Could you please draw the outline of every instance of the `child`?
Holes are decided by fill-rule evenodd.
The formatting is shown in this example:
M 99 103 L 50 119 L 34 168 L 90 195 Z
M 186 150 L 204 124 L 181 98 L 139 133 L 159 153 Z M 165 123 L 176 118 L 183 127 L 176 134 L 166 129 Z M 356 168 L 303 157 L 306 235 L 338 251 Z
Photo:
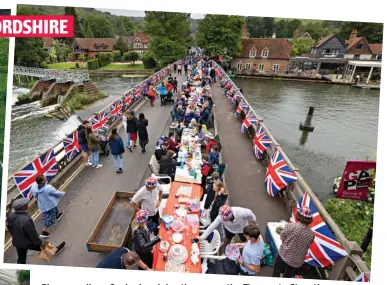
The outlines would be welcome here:
M 210 166 L 214 167 L 216 165 L 219 158 L 218 147 L 216 146 L 212 146 L 210 150 L 210 153 L 208 155 L 208 162 Z

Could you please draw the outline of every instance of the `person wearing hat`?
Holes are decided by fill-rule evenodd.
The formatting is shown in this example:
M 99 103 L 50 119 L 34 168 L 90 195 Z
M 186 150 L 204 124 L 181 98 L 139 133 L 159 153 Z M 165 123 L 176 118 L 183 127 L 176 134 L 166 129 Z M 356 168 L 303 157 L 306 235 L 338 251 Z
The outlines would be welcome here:
M 160 205 L 162 199 L 162 195 L 163 189 L 158 183 L 156 178 L 153 174 L 152 176 L 146 179 L 145 186 L 139 189 L 136 193 L 132 198 L 130 204 L 136 212 L 141 209 L 148 211 L 149 219 L 153 221 L 154 224 L 159 225 L 159 216 L 158 209 Z M 158 229 L 155 230 L 155 235 L 159 234 L 158 233 Z M 140 209 L 139 204 L 142 204 Z
M 39 236 L 32 219 L 27 213 L 28 206 L 30 199 L 28 198 L 19 198 L 21 199 L 13 200 L 12 205 L 14 212 L 8 214 L 6 221 L 6 225 L 8 230 L 12 237 L 12 244 L 16 248 L 18 256 L 17 263 L 20 264 L 26 264 L 28 250 L 40 251 L 43 243 Z M 63 242 L 57 247 L 56 256 L 62 251 L 65 246 L 65 242 Z
M 273 271 L 273 277 L 293 278 L 295 273 L 296 269 L 301 267 L 304 263 L 305 257 L 310 247 L 314 240 L 314 232 L 308 227 L 313 221 L 313 216 L 309 207 L 303 206 L 297 209 L 296 216 L 297 223 L 287 223 L 280 236 L 282 243 L 274 262 Z
M 156 146 L 155 153 L 155 157 L 159 163 L 162 157 L 163 156 L 167 154 L 168 146 L 169 148 L 168 140 L 169 139 L 165 140 L 160 144 L 161 145 Z
M 214 263 L 210 262 L 207 263 L 207 270 L 204 274 L 211 274 L 232 275 L 239 275 L 240 271 L 240 267 L 237 262 L 240 256 L 240 251 L 238 247 L 234 244 L 230 244 L 226 247 L 225 252 L 226 256 L 225 258 Z
M 233 237 L 237 234 L 242 242 L 248 241 L 243 233 L 244 228 L 250 224 L 256 224 L 256 217 L 253 212 L 249 209 L 240 207 L 231 207 L 228 205 L 224 205 L 219 209 L 219 213 L 217 217 L 208 227 L 205 231 L 200 237 L 201 240 L 206 240 L 213 231 L 221 225 L 223 225 L 225 232 L 225 238 L 222 245 L 226 246 L 230 243 Z
M 139 256 L 142 261 L 146 264 L 148 268 L 152 268 L 153 258 L 153 247 L 160 241 L 160 237 L 156 236 L 152 241 L 150 238 L 150 233 L 147 227 L 148 215 L 147 210 L 139 210 L 136 214 L 136 216 L 132 223 L 132 243 L 135 251 Z
M 127 119 L 127 131 L 130 145 L 126 145 L 130 152 L 132 152 L 132 148 L 135 147 L 136 147 L 137 136 L 138 128 L 138 121 L 135 115 L 135 113 L 132 109 L 132 112 L 131 110 Z

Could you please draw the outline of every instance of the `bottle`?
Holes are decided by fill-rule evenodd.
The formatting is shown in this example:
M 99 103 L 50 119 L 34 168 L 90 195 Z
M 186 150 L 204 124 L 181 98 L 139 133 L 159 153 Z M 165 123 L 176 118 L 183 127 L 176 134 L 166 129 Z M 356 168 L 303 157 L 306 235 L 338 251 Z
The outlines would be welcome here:
M 180 166 L 181 169 L 185 168 L 184 167 L 184 159 L 182 159 Z

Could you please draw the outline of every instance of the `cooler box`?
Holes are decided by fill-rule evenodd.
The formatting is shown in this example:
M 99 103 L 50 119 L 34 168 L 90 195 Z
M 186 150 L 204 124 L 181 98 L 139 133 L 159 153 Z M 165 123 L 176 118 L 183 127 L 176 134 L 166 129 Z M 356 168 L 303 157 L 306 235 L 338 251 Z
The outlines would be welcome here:
M 283 228 L 286 224 L 286 222 L 269 222 L 268 224 L 267 222 L 266 233 L 266 241 L 269 246 L 273 256 L 275 258 L 278 253 L 278 251 L 282 242 L 281 242 L 279 233 L 278 235 L 276 231 L 276 230 L 278 226 L 283 226 Z

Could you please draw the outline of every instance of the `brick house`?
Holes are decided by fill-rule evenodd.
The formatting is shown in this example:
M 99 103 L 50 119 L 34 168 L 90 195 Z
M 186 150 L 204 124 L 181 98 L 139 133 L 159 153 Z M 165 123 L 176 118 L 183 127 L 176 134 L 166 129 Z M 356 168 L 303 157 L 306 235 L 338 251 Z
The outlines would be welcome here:
M 145 33 L 141 31 L 137 31 L 139 32 L 135 32 L 133 36 L 123 37 L 126 42 L 128 43 L 128 47 L 129 51 L 134 51 L 142 55 L 149 49 L 149 45 L 152 39 L 150 36 Z
M 346 47 L 346 52 L 344 58 L 352 59 L 357 60 L 371 60 L 373 56 L 373 52 L 369 45 L 367 41 L 364 37 L 358 37 L 357 34 L 357 30 L 353 30 L 351 34 L 349 39 L 345 41 Z
M 96 54 L 102 52 L 112 52 L 114 48 L 114 45 L 116 41 L 116 39 L 112 38 L 75 38 L 73 44 L 73 52 L 75 59 L 79 59 L 78 58 L 82 53 L 85 57 L 90 58 L 95 58 Z
M 55 40 L 54 38 L 44 37 L 42 39 L 44 43 L 43 46 L 43 48 L 46 52 L 51 53 L 52 49 L 55 45 Z
M 231 63 L 231 68 L 235 70 L 242 71 L 242 70 L 249 71 L 267 72 L 274 71 L 284 71 L 288 69 L 288 64 L 291 57 L 291 45 L 287 39 L 279 38 L 252 38 L 246 39 L 245 37 L 242 41 L 242 51 L 240 56 L 234 57 Z

